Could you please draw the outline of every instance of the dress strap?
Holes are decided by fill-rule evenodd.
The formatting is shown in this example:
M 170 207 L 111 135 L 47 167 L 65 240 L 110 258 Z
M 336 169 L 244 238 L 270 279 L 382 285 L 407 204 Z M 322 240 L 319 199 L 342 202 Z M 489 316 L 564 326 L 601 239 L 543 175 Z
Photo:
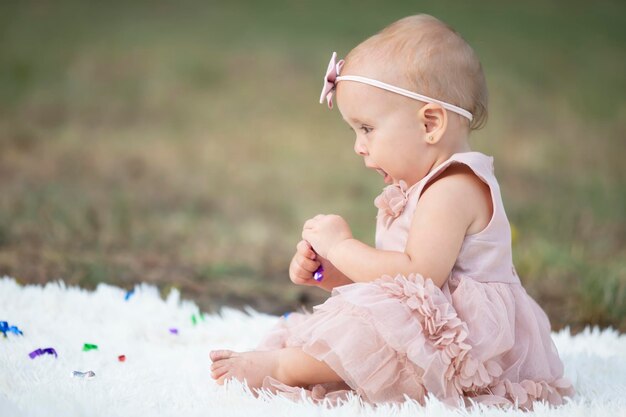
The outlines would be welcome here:
M 443 172 L 446 168 L 455 163 L 461 163 L 469 166 L 476 175 L 477 175 L 493 189 L 494 170 L 493 165 L 494 158 L 479 152 L 472 151 L 472 152 L 455 153 L 452 156 L 429 172 L 416 186 L 415 194 L 416 193 L 418 197 L 423 191 L 426 185 Z

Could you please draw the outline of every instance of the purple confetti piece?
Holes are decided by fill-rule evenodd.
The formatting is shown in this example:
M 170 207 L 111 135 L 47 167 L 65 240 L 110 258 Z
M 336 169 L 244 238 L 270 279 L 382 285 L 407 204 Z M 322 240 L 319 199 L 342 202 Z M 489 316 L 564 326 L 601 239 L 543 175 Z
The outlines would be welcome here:
M 169 331 L 172 334 L 178 334 L 178 329 L 176 328 L 170 328 Z
M 54 348 L 51 347 L 42 349 L 40 348 L 33 351 L 29 353 L 30 358 L 33 359 L 37 357 L 37 356 L 41 356 L 45 354 L 49 354 L 52 355 L 52 353 L 55 357 L 58 357 L 57 353 Z
M 322 265 L 320 265 L 315 272 L 313 276 L 313 277 L 317 282 L 321 282 L 323 280 L 324 276 L 324 269 Z
M 50 354 L 54 354 L 56 358 L 57 357 L 58 357 L 57 353 L 54 348 L 50 348 L 43 349 L 44 353 Z

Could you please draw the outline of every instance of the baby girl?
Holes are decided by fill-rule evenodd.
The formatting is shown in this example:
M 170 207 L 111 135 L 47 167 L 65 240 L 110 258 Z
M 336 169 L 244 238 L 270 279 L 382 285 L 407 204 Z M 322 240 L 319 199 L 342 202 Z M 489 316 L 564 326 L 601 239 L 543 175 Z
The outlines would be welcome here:
M 487 116 L 487 87 L 477 54 L 454 29 L 434 17 L 424 14 L 402 18 L 356 46 L 344 59 L 337 61 L 334 53 L 326 72 L 321 99 L 332 109 L 334 92 L 339 113 L 355 133 L 354 151 L 367 167 L 380 173 L 387 185 L 374 202 L 378 210 L 374 248 L 354 238 L 347 222 L 340 215 L 318 215 L 306 221 L 290 267 L 290 278 L 295 284 L 318 286 L 330 292 L 330 298 L 310 311 L 283 316 L 253 352 L 211 351 L 212 376 L 220 384 L 231 378 L 246 382 L 248 386 L 299 399 L 302 393 L 315 400 L 335 400 L 357 395 L 367 402 L 404 401 L 406 396 L 422 403 L 429 393 L 453 407 L 479 403 L 532 409 L 534 400 L 562 405 L 564 397 L 575 394 L 551 337 L 549 317 L 523 288 L 512 261 L 511 232 L 494 172 L 493 157 L 470 150 L 469 133 L 484 126 Z M 320 282 L 312 277 L 321 264 L 325 275 Z

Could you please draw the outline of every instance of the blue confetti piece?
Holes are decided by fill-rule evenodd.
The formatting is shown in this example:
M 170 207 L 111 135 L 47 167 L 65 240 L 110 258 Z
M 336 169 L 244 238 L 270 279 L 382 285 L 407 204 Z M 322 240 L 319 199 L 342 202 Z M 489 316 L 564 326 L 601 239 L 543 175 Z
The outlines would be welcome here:
M 125 295 L 125 301 L 128 301 L 134 294 L 135 290 L 133 289 L 128 291 L 127 291 Z
M 0 332 L 2 332 L 4 337 L 7 337 L 7 333 L 12 333 L 16 335 L 23 335 L 23 332 L 16 326 L 9 326 L 8 322 L 4 321 L 0 321 Z
M 282 317 L 284 317 L 286 319 L 291 313 L 292 312 L 287 312 L 283 314 Z

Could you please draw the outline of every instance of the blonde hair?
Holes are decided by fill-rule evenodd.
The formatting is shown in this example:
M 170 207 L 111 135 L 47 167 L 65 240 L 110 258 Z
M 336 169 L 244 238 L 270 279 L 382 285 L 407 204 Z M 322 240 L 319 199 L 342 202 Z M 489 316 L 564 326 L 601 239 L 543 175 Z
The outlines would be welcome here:
M 484 127 L 487 119 L 488 92 L 481 64 L 473 49 L 453 28 L 432 16 L 425 14 L 419 14 L 398 20 L 353 48 L 345 58 L 345 64 L 341 73 L 345 75 L 354 69 L 371 68 L 376 72 L 383 71 L 375 75 L 382 81 L 392 83 L 424 95 L 453 104 L 467 110 L 473 114 L 473 122 L 461 117 L 468 122 L 470 131 Z M 354 75 L 367 75 L 357 71 Z

